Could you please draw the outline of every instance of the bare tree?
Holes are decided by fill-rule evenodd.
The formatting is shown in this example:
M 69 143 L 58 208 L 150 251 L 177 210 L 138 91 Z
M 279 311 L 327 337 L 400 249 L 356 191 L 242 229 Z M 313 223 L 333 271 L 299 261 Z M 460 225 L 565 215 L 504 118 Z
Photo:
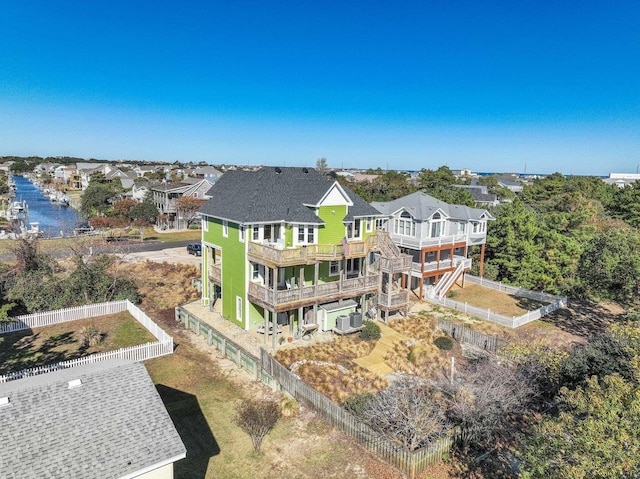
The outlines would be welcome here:
M 447 408 L 447 416 L 460 427 L 459 442 L 463 452 L 473 448 L 481 449 L 486 446 L 495 444 L 496 439 L 512 429 L 507 423 L 512 415 L 523 411 L 531 399 L 532 390 L 527 379 L 516 370 L 507 366 L 485 360 L 474 364 L 460 374 L 459 379 L 452 384 L 447 382 L 440 385 Z
M 379 393 L 365 404 L 359 415 L 362 421 L 378 434 L 410 451 L 416 450 L 442 435 L 447 430 L 447 423 L 443 408 L 434 398 L 434 392 L 424 381 L 414 377 L 404 377 L 397 380 L 390 386 Z
M 199 198 L 182 196 L 176 199 L 176 205 L 178 213 L 178 216 L 187 227 L 191 221 L 196 215 L 197 212 L 204 203 L 207 201 Z
M 233 421 L 245 432 L 250 436 L 253 446 L 255 452 L 259 452 L 264 438 L 275 426 L 281 415 L 280 405 L 276 402 L 271 400 L 249 399 L 240 402 L 236 407 L 236 414 Z
M 327 175 L 328 171 L 328 167 L 326 158 L 322 157 L 324 158 L 319 158 L 316 162 L 316 169 L 319 173 L 323 175 Z

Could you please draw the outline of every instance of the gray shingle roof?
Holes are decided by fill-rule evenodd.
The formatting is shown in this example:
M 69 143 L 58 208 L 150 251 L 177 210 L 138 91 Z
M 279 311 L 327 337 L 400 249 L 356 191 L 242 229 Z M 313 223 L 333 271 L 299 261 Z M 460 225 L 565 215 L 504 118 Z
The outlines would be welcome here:
M 116 360 L 82 366 L 0 384 L 0 397 L 10 397 L 10 403 L 0 407 L 0 475 L 6 479 L 74 478 L 83 479 L 121 478 L 146 468 L 184 457 L 186 450 L 143 364 L 120 360 Z M 81 379 L 81 386 L 69 390 L 68 381 Z
M 334 183 L 311 168 L 285 167 L 264 167 L 256 171 L 227 171 L 207 193 L 212 197 L 200 210 L 202 214 L 241 223 L 268 222 L 281 222 L 319 224 L 324 223 L 307 205 L 318 204 Z M 380 216 L 379 212 L 347 188 L 343 188 L 353 203 L 346 218 L 356 216 Z
M 441 210 L 452 219 L 469 220 L 478 220 L 483 214 L 487 214 L 491 219 L 491 217 L 485 209 L 471 208 L 464 205 L 451 205 L 421 192 L 417 192 L 389 202 L 375 202 L 371 204 L 384 214 L 390 215 L 402 208 L 406 209 L 416 220 L 427 220 L 439 209 Z

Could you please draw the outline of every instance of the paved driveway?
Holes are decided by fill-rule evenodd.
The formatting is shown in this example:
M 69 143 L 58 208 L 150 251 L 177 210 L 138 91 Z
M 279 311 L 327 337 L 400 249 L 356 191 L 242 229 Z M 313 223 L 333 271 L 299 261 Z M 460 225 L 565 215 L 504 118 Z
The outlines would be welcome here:
M 124 261 L 132 262 L 149 260 L 149 261 L 199 265 L 201 264 L 201 257 L 188 254 L 185 247 L 173 247 L 175 248 L 170 248 L 153 251 L 132 252 L 120 255 Z

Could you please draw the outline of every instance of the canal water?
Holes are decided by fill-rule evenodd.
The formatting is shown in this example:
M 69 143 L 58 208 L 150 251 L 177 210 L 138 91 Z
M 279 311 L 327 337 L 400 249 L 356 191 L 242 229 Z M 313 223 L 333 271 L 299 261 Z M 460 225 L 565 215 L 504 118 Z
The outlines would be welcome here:
M 49 197 L 44 195 L 41 190 L 34 185 L 30 180 L 21 176 L 13 176 L 16 185 L 15 200 L 20 201 L 25 200 L 28 206 L 28 217 L 25 225 L 28 229 L 30 222 L 38 222 L 44 238 L 56 237 L 73 235 L 76 224 L 81 222 L 82 218 L 76 210 L 69 206 L 64 207 L 50 201 Z

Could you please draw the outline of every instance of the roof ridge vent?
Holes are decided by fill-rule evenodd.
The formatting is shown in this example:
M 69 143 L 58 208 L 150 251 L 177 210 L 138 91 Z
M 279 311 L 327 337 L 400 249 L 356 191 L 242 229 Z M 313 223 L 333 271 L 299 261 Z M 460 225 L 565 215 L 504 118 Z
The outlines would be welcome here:
M 72 389 L 80 387 L 82 384 L 82 380 L 80 379 L 75 379 L 68 382 L 68 389 Z

